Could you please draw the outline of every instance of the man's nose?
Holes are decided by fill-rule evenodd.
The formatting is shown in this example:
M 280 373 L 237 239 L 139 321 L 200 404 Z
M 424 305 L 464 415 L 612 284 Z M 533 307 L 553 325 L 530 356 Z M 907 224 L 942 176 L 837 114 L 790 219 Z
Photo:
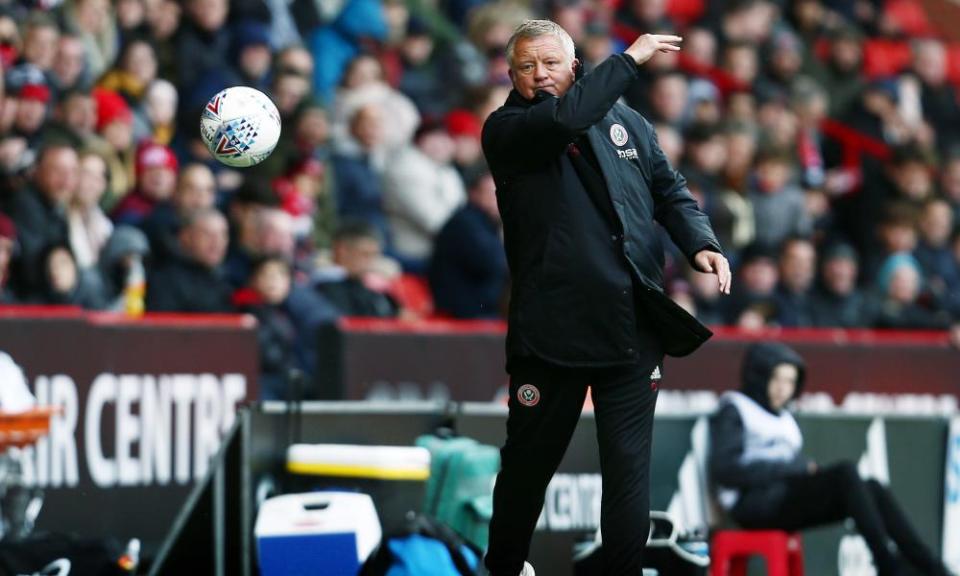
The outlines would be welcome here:
M 547 78 L 547 67 L 542 63 L 538 62 L 535 67 L 534 73 L 534 77 L 538 80 Z

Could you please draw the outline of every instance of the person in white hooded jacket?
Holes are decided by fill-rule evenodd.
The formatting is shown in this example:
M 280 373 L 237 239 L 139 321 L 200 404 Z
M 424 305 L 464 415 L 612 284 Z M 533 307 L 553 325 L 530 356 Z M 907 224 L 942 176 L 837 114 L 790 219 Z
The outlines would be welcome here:
M 793 416 L 785 407 L 802 392 L 806 373 L 804 361 L 794 350 L 781 343 L 763 342 L 751 346 L 746 352 L 742 369 L 742 389 L 724 393 L 717 412 L 711 417 L 709 466 L 711 481 L 716 487 L 719 504 L 736 523 L 747 529 L 773 529 L 796 531 L 852 519 L 871 551 L 879 576 L 901 576 L 908 562 L 925 575 L 945 576 L 951 573 L 923 542 L 888 489 L 876 481 L 861 479 L 854 463 L 845 461 L 822 467 L 802 455 L 803 436 Z
M 431 257 L 434 238 L 455 210 L 466 202 L 466 193 L 462 179 L 452 164 L 453 154 L 453 142 L 442 123 L 428 119 L 417 130 L 413 144 L 400 150 L 385 170 L 383 181 L 384 190 L 383 203 L 393 240 L 393 249 L 407 270 L 417 273 L 425 272 L 427 263 Z

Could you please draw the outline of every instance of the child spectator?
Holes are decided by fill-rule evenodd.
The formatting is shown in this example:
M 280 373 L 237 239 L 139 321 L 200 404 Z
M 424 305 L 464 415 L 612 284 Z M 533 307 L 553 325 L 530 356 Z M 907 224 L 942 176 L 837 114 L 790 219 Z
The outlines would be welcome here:
M 861 278 L 870 281 L 875 279 L 881 265 L 891 256 L 899 253 L 912 254 L 917 246 L 917 221 L 916 210 L 909 204 L 901 202 L 888 205 L 884 211 L 884 216 L 877 225 L 877 246 L 869 252 Z
M 751 530 L 772 529 L 794 531 L 832 524 L 851 518 L 869 547 L 880 576 L 899 576 L 909 562 L 924 575 L 949 576 L 949 571 L 926 546 L 886 487 L 876 481 L 861 479 L 855 463 L 848 461 L 822 466 L 802 455 L 803 435 L 787 405 L 804 391 L 806 365 L 795 351 L 780 343 L 765 342 L 752 345 L 746 352 L 741 373 L 741 390 L 724 393 L 717 411 L 711 418 L 709 467 L 711 479 L 718 487 L 717 497 L 720 505 L 738 525 Z M 888 545 L 892 539 L 897 547 Z
M 77 306 L 89 309 L 99 309 L 103 307 L 104 301 L 98 280 L 92 272 L 80 270 L 68 243 L 56 243 L 46 247 L 41 256 L 43 275 L 43 282 L 33 301 L 39 304 L 50 305 L 64 305 Z
M 803 193 L 797 186 L 791 183 L 791 159 L 785 151 L 774 149 L 765 149 L 759 153 L 748 194 L 748 198 L 753 207 L 754 221 L 758 224 L 755 231 L 755 240 L 769 246 L 779 246 L 788 236 L 808 236 L 811 230 L 811 221 L 806 211 Z
M 265 207 L 250 213 L 243 221 L 225 263 L 225 278 L 233 287 L 240 288 L 248 283 L 253 265 L 259 258 L 269 255 L 280 255 L 293 262 L 295 254 L 295 241 L 293 220 L 288 213 L 277 208 L 269 208 Z
M 284 400 L 288 397 L 286 387 L 291 369 L 297 367 L 294 351 L 297 338 L 296 325 L 283 305 L 290 294 L 292 280 L 290 265 L 281 257 L 267 257 L 257 262 L 253 267 L 249 288 L 235 293 L 234 300 L 239 310 L 252 314 L 257 318 L 257 336 L 260 354 L 260 399 L 265 400 Z

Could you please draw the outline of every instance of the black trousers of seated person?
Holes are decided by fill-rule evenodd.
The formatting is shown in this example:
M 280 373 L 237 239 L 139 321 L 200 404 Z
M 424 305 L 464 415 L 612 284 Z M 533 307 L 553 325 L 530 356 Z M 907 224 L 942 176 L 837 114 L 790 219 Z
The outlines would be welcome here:
M 525 361 L 512 370 L 506 442 L 501 451 L 501 468 L 495 485 L 488 551 L 485 563 L 492 576 L 515 576 L 519 574 L 528 555 L 532 535 L 543 507 L 546 489 L 565 452 L 580 416 L 588 386 L 591 390 L 597 428 L 602 478 L 601 516 L 603 576 L 639 576 L 642 572 L 642 556 L 649 530 L 649 475 L 653 420 L 658 391 L 649 378 L 654 367 L 649 360 L 629 367 L 609 368 L 565 368 L 553 366 L 535 360 Z M 527 388 L 526 405 L 519 400 L 527 384 L 535 386 L 539 397 Z
M 937 576 L 949 574 L 946 569 L 923 542 L 888 489 L 874 480 L 863 480 L 852 463 L 842 462 L 822 469 L 810 475 L 798 476 L 744 492 L 731 512 L 733 519 L 746 529 L 775 529 L 795 531 L 838 522 L 851 518 L 869 547 L 880 576 L 901 575 L 903 558 L 907 560 L 924 575 Z

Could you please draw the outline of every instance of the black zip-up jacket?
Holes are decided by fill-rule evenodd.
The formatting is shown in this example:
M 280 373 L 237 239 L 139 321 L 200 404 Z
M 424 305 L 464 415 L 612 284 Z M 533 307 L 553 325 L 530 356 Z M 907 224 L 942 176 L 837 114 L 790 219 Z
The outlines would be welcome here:
M 702 249 L 721 251 L 706 215 L 699 210 L 682 177 L 672 168 L 660 148 L 652 126 L 640 114 L 616 101 L 637 77 L 637 66 L 629 56 L 617 53 L 573 84 L 561 98 L 539 91 L 531 102 L 514 90 L 503 107 L 494 112 L 485 123 L 482 138 L 484 152 L 497 185 L 497 196 L 504 227 L 505 247 L 512 280 L 507 347 L 508 369 L 512 358 L 530 354 L 554 363 L 572 366 L 605 366 L 632 363 L 643 358 L 637 319 L 658 335 L 664 352 L 676 356 L 689 354 L 712 334 L 662 293 L 663 252 L 654 221 L 661 223 L 689 260 Z M 617 222 L 609 223 L 602 206 L 584 184 L 583 163 L 576 167 L 569 146 L 576 141 L 591 148 Z

